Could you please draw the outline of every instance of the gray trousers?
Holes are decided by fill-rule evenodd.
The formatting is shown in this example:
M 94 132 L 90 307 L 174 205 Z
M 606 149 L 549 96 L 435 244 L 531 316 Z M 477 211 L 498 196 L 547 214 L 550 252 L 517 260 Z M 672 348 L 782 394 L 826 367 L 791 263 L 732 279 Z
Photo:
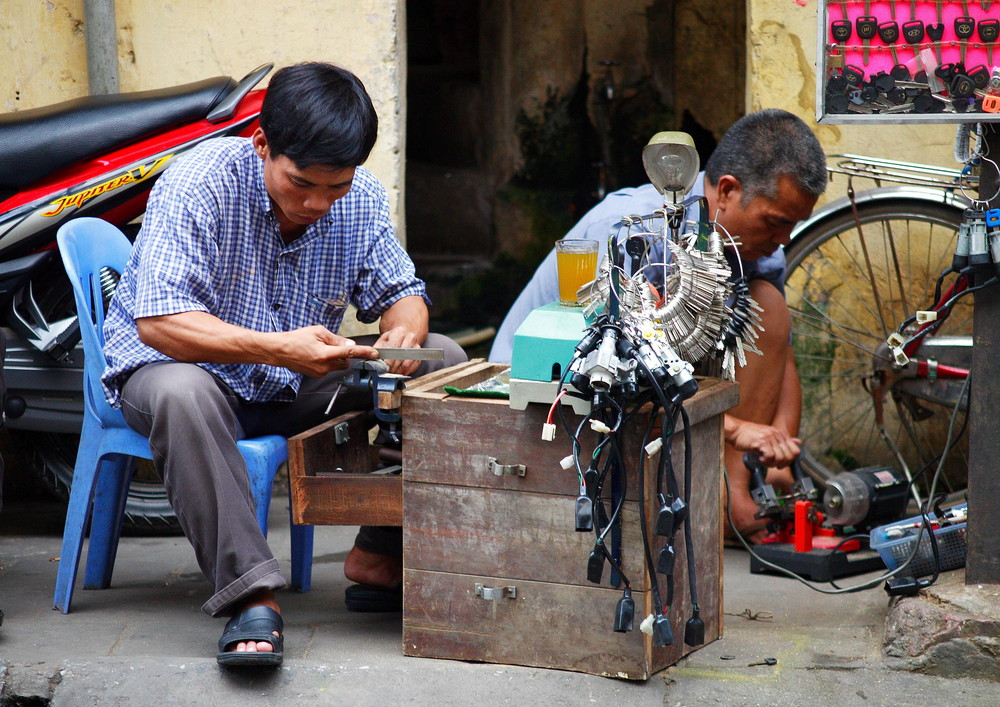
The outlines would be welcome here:
M 256 590 L 281 588 L 287 584 L 257 522 L 245 464 L 236 444 L 240 439 L 271 434 L 291 436 L 347 411 L 372 409 L 372 392 L 344 385 L 329 416 L 326 411 L 333 393 L 350 372 L 338 370 L 320 378 L 304 378 L 297 398 L 291 402 L 248 403 L 238 398 L 226 384 L 194 363 L 155 362 L 136 369 L 122 388 L 122 411 L 128 426 L 149 437 L 154 464 L 164 481 L 166 493 L 182 529 L 194 549 L 201 570 L 214 587 L 214 594 L 201 608 L 213 617 L 231 614 Z M 364 528 L 360 530 L 356 544 L 363 549 L 393 556 L 402 556 L 400 528 Z M 445 336 L 429 334 L 424 347 L 445 349 L 444 361 L 423 362 L 417 376 L 468 360 L 460 347 Z M 371 345 L 377 337 L 355 337 L 358 344 Z

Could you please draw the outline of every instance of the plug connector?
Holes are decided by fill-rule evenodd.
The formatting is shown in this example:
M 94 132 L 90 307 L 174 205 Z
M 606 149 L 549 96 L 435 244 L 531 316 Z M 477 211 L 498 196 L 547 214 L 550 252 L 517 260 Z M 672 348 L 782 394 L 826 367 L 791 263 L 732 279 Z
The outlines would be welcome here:
M 577 532 L 590 532 L 593 528 L 593 503 L 589 496 L 582 495 L 577 497 L 575 507 L 575 523 Z
M 593 431 L 603 434 L 608 434 L 613 430 L 600 420 L 591 419 L 590 426 Z
M 543 441 L 553 441 L 555 436 L 556 430 L 556 425 L 552 423 L 543 423 L 541 437 Z
M 605 562 L 605 556 L 600 547 L 600 541 L 589 555 L 587 567 L 587 578 L 590 583 L 599 584 L 602 582 L 603 571 Z
M 653 643 L 658 647 L 671 646 L 674 642 L 673 630 L 668 617 L 662 614 L 655 617 L 653 624 Z
M 598 471 L 592 467 L 588 467 L 584 472 L 583 477 L 588 496 L 594 499 L 596 495 L 599 478 Z
M 639 631 L 647 635 L 653 636 L 653 626 L 655 619 L 655 615 L 651 613 L 640 623 Z
M 675 515 L 672 506 L 665 503 L 658 510 L 654 525 L 654 533 L 659 536 L 664 537 L 668 537 L 673 533 L 675 525 Z
M 632 630 L 633 626 L 635 606 L 634 601 L 631 595 L 631 589 L 626 586 L 623 596 L 618 602 L 616 607 L 613 631 L 618 632 L 628 632 Z M 654 631 L 655 629 L 655 620 L 654 622 Z
M 929 578 L 917 579 L 911 576 L 904 576 L 902 577 L 893 577 L 887 580 L 884 585 L 884 589 L 889 597 L 898 596 L 911 597 L 917 595 L 920 590 L 930 586 L 931 582 Z
M 655 456 L 661 449 L 663 445 L 661 438 L 657 437 L 648 443 L 644 448 L 647 455 L 651 457 Z
M 573 468 L 575 465 L 574 456 L 570 455 L 563 458 L 559 463 L 562 469 L 567 471 Z
M 705 624 L 696 610 L 693 615 L 687 622 L 685 626 L 684 643 L 690 647 L 694 647 L 702 645 L 705 640 Z
M 671 505 L 671 509 L 674 515 L 674 524 L 675 528 L 679 528 L 684 521 L 689 517 L 689 508 L 686 502 L 680 498 L 676 498 Z
M 672 545 L 668 544 L 663 547 L 658 554 L 656 568 L 657 572 L 664 575 L 671 575 L 673 571 L 675 563 L 676 555 L 675 551 Z

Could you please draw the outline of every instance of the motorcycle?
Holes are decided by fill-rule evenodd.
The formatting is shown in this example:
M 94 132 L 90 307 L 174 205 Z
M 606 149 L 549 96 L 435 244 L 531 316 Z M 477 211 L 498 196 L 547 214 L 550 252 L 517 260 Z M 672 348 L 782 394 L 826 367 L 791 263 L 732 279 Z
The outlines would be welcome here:
M 56 230 L 72 217 L 95 216 L 115 224 L 133 239 L 138 232 L 149 193 L 156 180 L 181 155 L 206 139 L 224 136 L 249 136 L 256 128 L 265 90 L 254 88 L 274 66 L 265 63 L 239 81 L 223 76 L 165 89 L 76 99 L 47 107 L 0 115 L 0 324 L 7 339 L 6 376 L 8 390 L 4 410 L 6 423 L 27 453 L 28 464 L 50 490 L 67 500 L 83 417 L 83 357 L 72 292 L 56 248 Z M 125 529 L 138 533 L 173 533 L 179 529 L 163 488 L 151 466 L 140 464 L 130 488 L 125 517 Z M 106 294 L 109 298 L 117 278 L 108 277 Z

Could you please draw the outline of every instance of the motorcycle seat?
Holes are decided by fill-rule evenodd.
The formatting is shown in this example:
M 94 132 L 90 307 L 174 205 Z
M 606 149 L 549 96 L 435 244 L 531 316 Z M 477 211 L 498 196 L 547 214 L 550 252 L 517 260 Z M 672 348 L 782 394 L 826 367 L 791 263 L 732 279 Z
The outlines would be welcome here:
M 233 78 L 221 76 L 170 88 L 110 95 L 88 96 L 44 107 L 0 115 L 0 187 L 17 190 L 44 178 L 71 164 L 94 157 L 152 134 L 203 119 L 215 105 L 237 86 Z

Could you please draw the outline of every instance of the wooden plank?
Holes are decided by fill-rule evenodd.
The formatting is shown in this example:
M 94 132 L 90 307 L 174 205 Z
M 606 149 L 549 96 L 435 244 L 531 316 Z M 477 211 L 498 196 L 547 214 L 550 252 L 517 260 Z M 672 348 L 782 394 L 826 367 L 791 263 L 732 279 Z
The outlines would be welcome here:
M 374 525 L 401 526 L 403 521 L 402 482 L 400 475 L 364 474 L 340 474 L 331 476 L 302 476 L 292 490 L 293 521 L 298 524 L 319 525 Z
M 463 363 L 431 372 L 419 377 L 412 379 L 406 383 L 405 392 L 411 391 L 422 391 L 435 388 L 440 380 L 447 378 L 457 370 L 461 370 L 484 363 L 486 359 L 476 358 Z
M 575 532 L 573 499 L 545 494 L 424 484 L 406 484 L 404 496 L 404 554 L 406 567 L 456 573 L 479 573 L 522 579 L 594 586 L 586 580 L 587 561 L 596 539 L 594 532 Z M 642 558 L 642 544 L 637 503 L 627 502 L 623 510 L 623 569 L 636 590 L 644 590 L 646 586 Z M 604 581 L 609 582 L 611 568 L 605 564 Z M 610 546 L 610 534 L 605 542 Z
M 481 359 L 474 360 L 453 366 L 412 380 L 406 387 L 406 393 L 442 393 L 444 385 L 455 385 L 454 381 L 462 381 L 471 378 L 476 382 L 484 380 L 509 367 L 504 365 L 485 362 Z
M 489 576 L 461 575 L 406 569 L 404 575 L 403 649 L 404 655 L 479 661 L 560 669 L 613 677 L 642 680 L 666 665 L 649 666 L 646 659 L 646 636 L 636 629 L 628 633 L 616 633 L 611 630 L 615 607 L 622 592 L 613 589 L 578 587 L 534 581 L 499 579 Z M 474 595 L 476 582 L 491 587 L 516 586 L 517 596 L 513 599 L 485 600 Z M 632 594 L 638 608 L 644 604 L 642 594 Z
M 368 441 L 367 413 L 363 411 L 353 411 L 339 416 L 288 439 L 289 451 L 289 477 L 311 476 L 323 473 L 336 473 L 337 468 L 348 473 L 364 473 L 374 469 L 373 452 Z M 342 444 L 336 444 L 336 428 L 342 424 L 347 424 L 349 441 Z
M 453 397 L 443 402 L 404 395 L 404 445 L 403 476 L 406 481 L 501 488 L 575 496 L 580 492 L 576 469 L 565 471 L 558 462 L 572 452 L 572 443 L 563 431 L 558 432 L 553 442 L 542 441 L 540 434 L 548 411 L 542 406 L 531 405 L 524 411 L 514 411 L 502 400 L 464 398 Z M 642 431 L 637 424 L 628 434 L 625 449 L 628 478 L 627 498 L 636 500 L 640 497 L 634 460 L 638 458 Z M 489 458 L 494 458 L 501 464 L 522 464 L 526 467 L 525 476 L 497 476 L 489 470 Z M 585 464 L 597 442 L 597 434 L 587 427 L 581 437 L 581 458 Z M 580 419 L 569 413 L 571 419 Z

